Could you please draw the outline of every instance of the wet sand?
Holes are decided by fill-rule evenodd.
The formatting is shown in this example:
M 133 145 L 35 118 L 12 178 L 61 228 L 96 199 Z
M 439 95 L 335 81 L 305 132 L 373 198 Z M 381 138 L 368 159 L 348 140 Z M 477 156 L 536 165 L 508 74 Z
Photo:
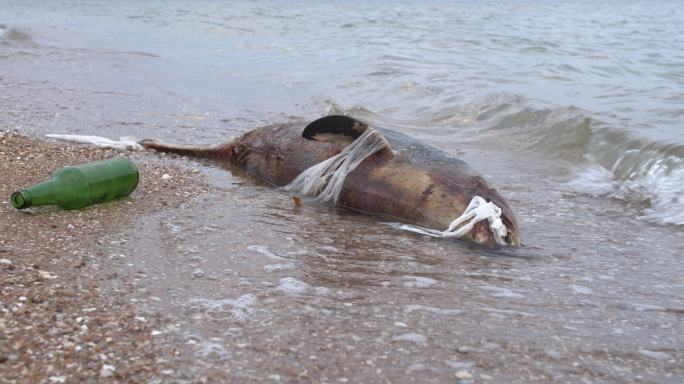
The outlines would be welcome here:
M 110 268 L 118 262 L 125 262 L 125 255 L 109 253 L 106 247 L 127 242 L 122 231 L 130 230 L 140 218 L 151 213 L 180 205 L 205 192 L 208 187 L 197 170 L 146 152 L 125 152 L 139 167 L 141 172 L 141 183 L 130 197 L 76 211 L 65 211 L 50 207 L 33 208 L 23 211 L 16 210 L 8 203 L 9 196 L 14 190 L 47 180 L 54 171 L 68 165 L 108 158 L 118 154 L 114 151 L 54 143 L 0 131 L 0 240 L 0 382 L 35 383 L 98 382 L 104 379 L 125 382 L 144 382 L 173 373 L 173 360 L 178 352 L 172 343 L 164 343 L 159 331 L 168 322 L 161 316 L 142 317 L 134 311 L 128 290 L 134 289 L 128 283 L 130 276 L 120 276 Z M 107 284 L 111 279 L 118 280 L 116 289 Z

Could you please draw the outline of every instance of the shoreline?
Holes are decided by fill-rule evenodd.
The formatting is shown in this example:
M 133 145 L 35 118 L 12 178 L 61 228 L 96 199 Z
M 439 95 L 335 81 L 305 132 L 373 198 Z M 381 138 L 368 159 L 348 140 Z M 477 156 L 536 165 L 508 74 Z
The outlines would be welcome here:
M 165 319 L 160 316 L 139 317 L 127 293 L 131 276 L 117 276 L 116 255 L 111 253 L 111 246 L 126 241 L 126 231 L 132 231 L 141 218 L 156 211 L 177 207 L 210 189 L 205 179 L 197 171 L 149 152 L 125 152 L 138 165 L 141 175 L 140 185 L 129 197 L 75 211 L 66 211 L 53 207 L 38 207 L 19 212 L 9 204 L 9 196 L 14 190 L 44 181 L 54 172 L 65 166 L 108 158 L 121 153 L 113 150 L 93 148 L 75 144 L 63 144 L 25 136 L 15 132 L 0 131 L 0 215 L 5 218 L 0 225 L 0 374 L 4 382 L 94 382 L 104 378 L 127 382 L 148 381 L 173 372 L 173 360 L 179 353 L 170 343 L 164 343 L 159 330 L 165 326 Z M 111 289 L 109 280 L 115 280 L 127 289 Z

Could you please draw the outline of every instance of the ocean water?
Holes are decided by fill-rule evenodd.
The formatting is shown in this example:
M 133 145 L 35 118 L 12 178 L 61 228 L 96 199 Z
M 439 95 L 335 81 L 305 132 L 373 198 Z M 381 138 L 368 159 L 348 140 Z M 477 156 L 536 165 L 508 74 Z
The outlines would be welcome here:
M 62 133 L 96 134 L 113 138 L 134 134 L 187 143 L 217 143 L 261 125 L 337 113 L 349 114 L 379 126 L 399 130 L 466 160 L 496 186 L 517 213 L 527 246 L 520 250 L 492 255 L 456 242 L 435 241 L 397 231 L 375 219 L 313 206 L 294 213 L 286 196 L 233 170 L 209 164 L 196 164 L 217 183 L 220 192 L 189 207 L 148 219 L 133 235 L 132 263 L 159 278 L 150 284 L 169 315 L 179 316 L 180 332 L 199 345 L 219 345 L 222 352 L 205 366 L 238 360 L 251 373 L 259 372 L 253 360 L 270 356 L 274 368 L 287 362 L 271 354 L 305 337 L 318 359 L 335 365 L 317 379 L 365 381 L 373 375 L 393 381 L 420 376 L 424 382 L 441 382 L 463 370 L 504 381 L 560 380 L 626 382 L 681 382 L 683 361 L 684 239 L 684 3 L 677 1 L 369 1 L 286 2 L 266 1 L 0 1 L 0 126 L 31 134 Z M 335 355 L 340 351 L 372 361 L 355 372 L 346 372 L 355 359 Z M 248 339 L 262 348 L 245 352 L 233 345 Z M 151 238 L 170 245 L 162 251 L 148 245 Z M 166 223 L 175 223 L 182 233 L 165 231 Z M 294 361 L 314 361 L 300 351 Z

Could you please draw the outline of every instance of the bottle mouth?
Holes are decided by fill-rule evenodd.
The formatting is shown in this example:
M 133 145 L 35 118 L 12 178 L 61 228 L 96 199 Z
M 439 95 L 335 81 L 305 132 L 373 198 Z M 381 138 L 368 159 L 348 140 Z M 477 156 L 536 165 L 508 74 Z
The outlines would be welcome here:
M 14 192 L 11 196 L 11 203 L 16 209 L 20 209 L 27 208 L 30 206 L 30 201 L 24 196 L 23 191 L 16 191 L 18 192 Z

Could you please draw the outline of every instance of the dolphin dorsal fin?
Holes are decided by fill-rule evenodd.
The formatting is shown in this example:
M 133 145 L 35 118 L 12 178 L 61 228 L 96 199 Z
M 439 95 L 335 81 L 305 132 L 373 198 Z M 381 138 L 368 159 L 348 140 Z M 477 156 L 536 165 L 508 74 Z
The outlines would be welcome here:
M 311 140 L 349 145 L 362 136 L 366 137 L 371 136 L 383 141 L 385 149 L 390 149 L 390 144 L 382 134 L 362 121 L 347 116 L 339 115 L 331 115 L 316 120 L 307 125 L 302 133 L 302 137 Z
M 340 115 L 331 115 L 313 121 L 306 126 L 302 133 L 302 137 L 310 140 L 334 142 L 351 142 L 363 134 L 368 128 L 367 124 L 351 117 Z

